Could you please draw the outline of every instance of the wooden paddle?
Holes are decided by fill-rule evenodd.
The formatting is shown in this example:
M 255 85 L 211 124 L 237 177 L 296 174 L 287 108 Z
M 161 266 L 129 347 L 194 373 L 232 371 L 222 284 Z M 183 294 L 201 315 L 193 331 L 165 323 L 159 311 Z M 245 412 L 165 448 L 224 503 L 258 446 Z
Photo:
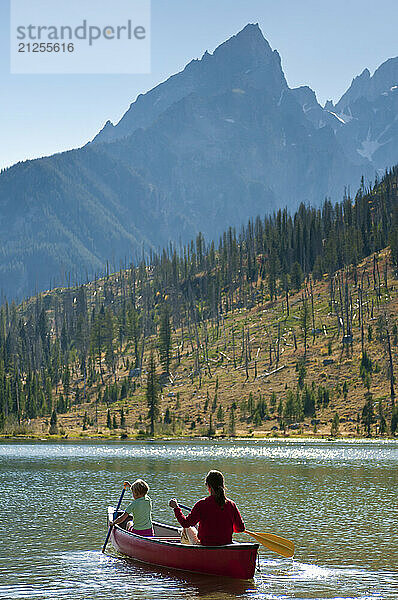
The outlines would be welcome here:
M 110 536 L 113 526 L 113 524 L 112 523 L 109 527 L 108 531 L 104 544 L 102 548 L 102 553 L 104 553 Z M 117 505 L 116 510 L 114 514 L 118 512 L 125 492 L 125 488 L 123 488 L 122 492 Z
M 291 541 L 277 535 L 265 532 L 254 532 L 246 530 L 241 533 L 245 533 L 251 536 L 256 539 L 259 543 L 268 548 L 268 549 L 285 557 L 292 557 L 294 554 L 294 543 Z M 182 509 L 190 511 L 192 509 L 182 504 L 178 504 Z

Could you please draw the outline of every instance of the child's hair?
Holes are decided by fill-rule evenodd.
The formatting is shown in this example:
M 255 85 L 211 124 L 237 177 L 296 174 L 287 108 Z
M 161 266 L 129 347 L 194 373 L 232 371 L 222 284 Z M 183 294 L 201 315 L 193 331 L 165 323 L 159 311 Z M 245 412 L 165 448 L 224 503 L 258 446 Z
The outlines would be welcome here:
M 145 481 L 141 479 L 138 479 L 132 484 L 131 488 L 134 493 L 139 496 L 143 496 L 146 495 L 149 490 L 149 486 L 148 485 Z
M 222 473 L 216 470 L 210 470 L 206 477 L 205 482 L 213 491 L 216 502 L 222 507 L 226 502 L 224 477 Z

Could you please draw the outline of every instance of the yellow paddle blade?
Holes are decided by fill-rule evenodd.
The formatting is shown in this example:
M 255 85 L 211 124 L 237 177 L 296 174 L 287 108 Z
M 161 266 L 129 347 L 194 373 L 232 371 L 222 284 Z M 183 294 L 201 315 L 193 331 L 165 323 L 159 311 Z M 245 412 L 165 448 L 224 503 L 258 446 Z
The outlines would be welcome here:
M 246 530 L 244 532 L 255 538 L 258 542 L 266 547 L 272 551 L 277 553 L 285 557 L 292 557 L 294 554 L 294 543 L 286 539 L 281 537 L 274 534 L 262 532 L 253 532 Z

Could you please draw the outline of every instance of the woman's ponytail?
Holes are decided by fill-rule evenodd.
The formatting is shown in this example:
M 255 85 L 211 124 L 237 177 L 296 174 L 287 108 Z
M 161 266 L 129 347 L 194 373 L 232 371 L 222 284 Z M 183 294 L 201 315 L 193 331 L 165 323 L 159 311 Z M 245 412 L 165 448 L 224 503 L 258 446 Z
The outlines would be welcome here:
M 222 473 L 216 470 L 212 470 L 207 474 L 205 482 L 211 489 L 217 504 L 222 507 L 226 503 L 225 488 L 224 477 Z

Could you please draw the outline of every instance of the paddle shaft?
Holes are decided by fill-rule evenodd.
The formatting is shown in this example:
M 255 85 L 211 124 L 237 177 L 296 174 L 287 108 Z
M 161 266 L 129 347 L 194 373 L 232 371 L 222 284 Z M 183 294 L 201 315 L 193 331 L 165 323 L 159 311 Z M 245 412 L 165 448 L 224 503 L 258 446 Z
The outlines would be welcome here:
M 102 548 L 102 553 L 104 553 L 110 536 L 113 526 L 114 525 L 109 525 L 108 533 L 107 534 L 104 544 Z M 122 502 L 123 497 L 125 492 L 125 488 L 123 488 L 122 492 L 117 505 L 114 515 L 118 512 L 119 509 Z
M 266 547 L 270 550 L 283 556 L 288 557 L 293 556 L 294 552 L 294 545 L 291 541 L 281 537 L 273 534 L 254 532 L 249 531 L 245 530 L 245 531 L 241 533 L 245 533 L 255 538 L 258 542 Z M 179 503 L 180 508 L 186 510 L 191 511 L 191 508 Z

